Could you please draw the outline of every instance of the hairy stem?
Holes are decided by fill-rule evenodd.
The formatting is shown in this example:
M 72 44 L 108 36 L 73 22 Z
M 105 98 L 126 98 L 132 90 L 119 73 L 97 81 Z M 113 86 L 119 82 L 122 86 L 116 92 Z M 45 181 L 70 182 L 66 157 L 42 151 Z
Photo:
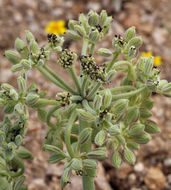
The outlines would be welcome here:
M 113 57 L 111 61 L 108 65 L 106 71 L 107 72 L 111 71 L 110 70 L 113 66 L 116 60 L 119 55 L 119 53 L 118 52 L 114 52 L 113 55 Z
M 50 121 L 52 115 L 55 111 L 61 107 L 62 106 L 58 105 L 56 106 L 51 108 L 48 112 L 46 116 L 46 121 L 48 125 L 48 126 L 53 127 L 56 125 L 51 122 Z
M 76 111 L 74 111 L 71 116 L 66 126 L 65 137 L 65 141 L 67 149 L 67 150 L 71 158 L 74 158 L 74 154 L 75 155 L 72 149 L 71 142 L 71 138 L 70 140 L 71 136 L 71 130 L 77 116 L 77 115 Z
M 76 95 L 77 93 L 69 86 L 59 77 L 58 76 L 56 73 L 54 73 L 52 69 L 51 69 L 46 65 L 44 65 L 43 68 L 57 80 L 61 85 L 62 86 L 69 92 L 72 94 Z
M 87 97 L 87 99 L 91 99 L 95 94 L 101 85 L 101 83 L 99 81 L 98 84 L 97 82 L 89 93 Z
M 40 104 L 49 105 L 55 105 L 60 104 L 55 100 L 44 99 L 40 98 L 36 104 Z
M 114 95 L 112 96 L 112 100 L 115 100 L 123 98 L 128 98 L 132 96 L 136 95 L 143 91 L 146 87 L 142 87 L 138 89 L 130 92 L 120 94 L 116 95 Z
M 74 67 L 72 66 L 69 70 L 70 74 L 75 85 L 79 94 L 81 94 L 81 90 L 80 83 L 76 74 Z

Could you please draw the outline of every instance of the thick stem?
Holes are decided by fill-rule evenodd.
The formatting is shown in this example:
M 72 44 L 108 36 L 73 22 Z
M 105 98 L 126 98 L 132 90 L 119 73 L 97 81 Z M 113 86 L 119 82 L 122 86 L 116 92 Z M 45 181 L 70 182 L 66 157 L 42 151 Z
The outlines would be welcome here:
M 74 67 L 72 66 L 69 70 L 69 72 L 76 87 L 79 94 L 81 94 L 81 90 L 80 83 L 76 74 Z
M 83 45 L 81 55 L 86 55 L 89 41 L 87 39 L 83 39 Z
M 92 43 L 90 49 L 90 55 L 93 55 L 94 51 L 95 45 L 96 44 Z
M 64 89 L 71 93 L 72 94 L 76 95 L 77 93 L 69 86 L 59 77 L 58 76 L 56 73 L 54 73 L 52 69 L 51 69 L 46 65 L 44 65 L 43 68 L 50 74 L 60 83 L 63 88 L 64 86 L 63 90 Z
M 95 94 L 101 85 L 101 83 L 99 81 L 98 84 L 97 82 L 89 93 L 87 97 L 87 99 L 91 99 Z
M 113 66 L 119 54 L 118 52 L 114 52 L 113 55 L 113 57 L 111 61 L 108 65 L 106 71 L 107 72 L 111 71 L 110 70 Z
M 84 175 L 82 176 L 83 190 L 95 190 L 94 179 L 95 178 L 88 176 Z M 91 138 L 89 138 L 89 140 L 81 146 L 81 152 L 90 152 L 91 150 Z M 80 119 L 79 121 L 80 125 L 80 131 L 81 131 L 85 128 L 89 127 L 89 124 L 87 122 Z
M 95 190 L 94 179 L 93 177 L 85 176 L 82 177 L 83 185 L 83 190 Z
M 143 91 L 146 87 L 142 87 L 138 89 L 130 92 L 120 94 L 116 95 L 114 95 L 112 96 L 112 100 L 115 100 L 123 98 L 128 98 L 132 96 L 136 95 Z
M 68 152 L 71 158 L 74 158 L 74 154 L 71 144 L 71 138 L 70 140 L 71 136 L 71 133 L 72 127 L 74 123 L 77 116 L 77 115 L 76 111 L 74 111 L 71 116 L 66 126 L 65 137 L 65 141 L 67 149 Z

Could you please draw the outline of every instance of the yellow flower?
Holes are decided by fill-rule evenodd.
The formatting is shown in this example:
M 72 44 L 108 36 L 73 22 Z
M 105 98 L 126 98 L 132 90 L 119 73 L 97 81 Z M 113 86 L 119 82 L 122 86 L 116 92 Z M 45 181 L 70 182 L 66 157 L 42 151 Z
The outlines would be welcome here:
M 56 35 L 58 34 L 62 34 L 66 31 L 65 22 L 66 21 L 60 20 L 58 21 L 50 21 L 46 27 L 45 29 L 48 33 L 52 33 Z
M 160 66 L 162 63 L 161 56 L 154 56 L 154 65 L 156 66 Z M 144 57 L 149 57 L 153 56 L 152 52 L 142 52 L 141 56 Z

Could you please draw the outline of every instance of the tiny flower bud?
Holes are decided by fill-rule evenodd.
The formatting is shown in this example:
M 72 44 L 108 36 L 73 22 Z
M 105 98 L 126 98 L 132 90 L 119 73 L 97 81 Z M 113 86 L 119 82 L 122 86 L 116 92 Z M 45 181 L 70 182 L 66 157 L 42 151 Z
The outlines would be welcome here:
M 73 65 L 75 60 L 76 60 L 77 56 L 76 54 L 67 49 L 66 49 L 62 51 L 60 57 L 58 61 L 60 65 L 64 68 L 69 68 Z
M 102 105 L 102 101 L 103 99 L 101 95 L 96 95 L 93 101 L 94 106 L 93 106 L 96 111 L 99 111 Z
M 24 41 L 19 38 L 18 37 L 15 41 L 15 47 L 19 53 L 20 53 L 26 57 L 30 56 L 29 55 L 29 51 L 27 46 L 24 42 Z
M 95 150 L 93 151 L 92 151 L 88 153 L 87 152 L 87 157 L 90 159 L 104 159 L 108 156 L 107 155 L 106 151 L 102 150 Z
M 77 109 L 77 111 L 79 115 L 82 119 L 87 121 L 90 122 L 94 121 L 95 117 L 95 116 L 87 111 L 86 111 L 82 109 Z
M 140 147 L 137 143 L 133 142 L 127 142 L 127 146 L 129 149 L 138 150 L 140 149 Z
M 112 52 L 108 49 L 104 48 L 101 48 L 98 50 L 98 54 L 105 57 L 108 57 L 112 55 Z
M 148 143 L 151 139 L 151 136 L 148 134 L 144 132 L 142 135 L 134 137 L 135 142 L 137 142 L 139 144 L 144 144 Z
M 74 40 L 80 40 L 83 38 L 76 32 L 71 30 L 67 30 L 65 35 L 70 38 Z
M 74 28 L 77 33 L 81 36 L 83 37 L 86 36 L 86 32 L 84 28 L 83 27 L 79 25 L 75 25 Z
M 148 99 L 144 101 L 141 105 L 142 108 L 145 108 L 151 110 L 154 104 L 154 101 L 152 99 Z
M 24 108 L 22 104 L 20 103 L 19 103 L 15 105 L 14 109 L 15 113 L 19 115 L 23 115 L 24 113 Z
M 147 75 L 151 73 L 153 68 L 154 61 L 154 57 L 149 57 L 147 58 L 143 58 L 144 60 L 144 73 Z
M 92 130 L 91 128 L 86 128 L 84 129 L 83 129 L 79 135 L 78 139 L 78 143 L 82 145 L 83 143 L 84 145 L 91 136 Z
M 128 107 L 127 113 L 126 120 L 128 124 L 130 124 L 138 120 L 139 116 L 139 109 L 135 107 L 130 107 L 129 109 Z
M 125 33 L 125 38 L 126 42 L 129 42 L 135 35 L 135 27 L 134 26 L 129 28 L 128 28 Z
M 22 57 L 16 52 L 11 50 L 7 50 L 6 52 L 5 50 L 5 55 L 8 60 L 13 64 L 14 64 L 14 65 L 19 63 L 22 59 Z
M 102 146 L 104 144 L 105 140 L 105 138 L 106 134 L 104 130 L 100 130 L 102 131 L 99 131 L 95 137 L 95 144 L 99 146 Z
M 132 165 L 134 165 L 134 164 L 136 160 L 136 158 L 133 152 L 127 148 L 125 148 L 124 153 L 124 157 L 126 161 Z
M 84 161 L 83 159 L 83 164 L 84 168 L 89 169 L 97 169 L 97 164 L 95 160 L 89 159 L 85 159 Z
M 135 57 L 136 55 L 137 50 L 136 50 L 135 46 L 131 46 L 128 51 L 128 57 L 131 58 Z
M 91 10 L 90 12 L 89 10 L 88 17 L 88 22 L 91 26 L 95 26 L 99 24 L 99 15 L 95 12 Z
M 62 176 L 61 179 L 61 189 L 63 189 L 69 182 L 72 174 L 72 170 L 70 168 L 66 168 L 66 170 L 65 168 Z
M 29 43 L 34 40 L 35 42 L 35 39 L 33 35 L 30 31 L 26 30 L 25 32 L 26 36 L 26 38 Z
M 112 94 L 110 90 L 109 89 L 105 89 L 103 97 L 103 100 L 104 108 L 108 108 L 111 104 L 112 100 Z
M 127 109 L 129 100 L 125 99 L 121 99 L 117 101 L 112 107 L 110 111 L 111 112 L 115 114 L 124 112 L 126 109 Z
M 30 106 L 32 106 L 37 103 L 39 99 L 39 95 L 33 93 L 29 93 L 26 97 L 26 104 Z
M 148 109 L 141 108 L 139 109 L 140 113 L 140 118 L 145 118 L 146 119 L 152 116 L 151 110 L 150 112 Z
M 133 37 L 128 43 L 125 48 L 128 49 L 132 46 L 135 46 L 133 47 L 137 48 L 142 45 L 142 38 L 140 37 Z
M 116 150 L 115 150 L 112 157 L 112 165 L 116 168 L 120 168 L 120 167 L 122 160 L 120 153 Z
M 78 25 L 79 24 L 78 21 L 74 20 L 69 20 L 68 26 L 70 30 L 74 30 L 75 25 Z
M 79 22 L 80 20 L 81 24 L 84 28 L 87 34 L 88 34 L 90 30 L 90 25 L 89 27 L 88 21 L 86 17 L 82 12 L 79 17 Z
M 131 136 L 135 136 L 139 135 L 143 132 L 145 127 L 143 126 L 145 125 L 138 123 L 140 124 L 136 124 L 132 126 L 131 127 L 129 131 L 129 133 Z
M 21 135 L 17 135 L 15 138 L 15 144 L 18 146 L 22 144 L 23 142 L 23 137 Z
M 75 158 L 72 160 L 72 162 L 71 166 L 74 170 L 78 171 L 82 170 L 81 171 L 83 170 L 83 165 L 82 160 Z
M 152 134 L 159 133 L 160 133 L 160 129 L 155 122 L 151 120 L 147 120 L 145 123 L 145 131 Z
M 31 67 L 32 62 L 31 61 L 26 59 L 22 59 L 21 62 L 20 62 L 24 69 L 29 70 L 27 69 L 31 69 L 32 65 Z
M 107 16 L 108 18 L 106 10 L 102 10 L 100 14 L 100 21 L 99 21 L 101 26 L 103 27 L 105 24 L 107 20 Z
M 97 29 L 93 30 L 92 30 L 89 35 L 89 39 L 90 39 L 92 43 L 96 43 L 99 39 L 100 35 L 99 37 L 99 33 Z
M 109 134 L 112 136 L 116 136 L 120 134 L 121 132 L 119 126 L 120 125 L 112 125 L 109 130 Z
M 23 69 L 23 65 L 21 63 L 17 63 L 19 64 L 16 64 L 11 67 L 11 71 L 14 72 L 15 72 L 19 71 Z
M 19 96 L 17 92 L 14 88 L 11 88 L 10 91 L 9 96 L 15 101 L 17 101 L 19 97 Z
M 34 54 L 38 54 L 40 51 L 40 49 L 37 42 L 34 40 L 33 39 L 30 43 L 30 49 L 33 55 Z

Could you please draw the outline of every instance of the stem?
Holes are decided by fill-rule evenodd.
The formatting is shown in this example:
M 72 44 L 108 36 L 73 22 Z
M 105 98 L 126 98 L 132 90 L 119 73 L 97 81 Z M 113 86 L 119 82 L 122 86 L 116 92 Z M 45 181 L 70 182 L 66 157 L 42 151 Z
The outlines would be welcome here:
M 89 176 L 84 175 L 82 176 L 83 190 L 95 190 L 94 182 L 94 178 L 93 177 L 89 177 Z M 91 138 L 89 138 L 89 140 L 81 146 L 81 152 L 90 152 L 91 150 Z M 83 129 L 88 127 L 89 125 L 87 122 L 80 119 L 79 121 L 80 125 L 80 131 L 84 130 Z
M 94 179 L 93 177 L 85 176 L 82 177 L 83 183 L 83 190 L 95 190 Z
M 81 91 L 81 95 L 84 97 L 86 94 L 86 88 L 85 90 L 86 86 L 86 85 L 88 81 L 86 77 L 84 77 L 82 82 Z
M 59 104 L 60 103 L 55 100 L 42 99 L 40 98 L 36 104 L 40 104 L 51 105 L 55 105 Z M 58 105 L 58 106 L 59 106 L 60 105 Z
M 69 70 L 70 74 L 75 85 L 79 94 L 81 94 L 81 90 L 80 83 L 76 74 L 75 71 L 74 67 L 72 66 Z
M 56 125 L 51 122 L 50 121 L 52 115 L 55 111 L 61 107 L 62 106 L 58 105 L 56 106 L 51 108 L 48 112 L 46 116 L 46 124 L 47 122 L 48 126 L 53 127 Z
M 116 62 L 114 66 L 115 68 L 119 66 L 126 65 L 127 65 L 130 70 L 131 67 L 131 63 L 127 61 L 119 61 L 117 62 Z
M 119 91 L 124 91 L 133 90 L 137 89 L 135 87 L 128 85 L 124 86 L 121 86 L 113 88 L 110 89 L 111 93 L 115 93 Z
M 83 39 L 83 45 L 81 55 L 86 55 L 89 41 L 87 39 Z
M 74 154 L 75 155 L 72 148 L 71 143 L 71 139 L 70 138 L 71 134 L 71 130 L 74 122 L 77 116 L 77 115 L 76 111 L 74 111 L 71 116 L 66 126 L 65 137 L 65 141 L 67 149 L 68 152 L 71 158 L 74 158 Z
M 137 94 L 138 94 L 143 91 L 146 87 L 142 87 L 134 91 L 121 94 L 115 95 L 112 96 L 112 100 L 115 100 L 123 98 L 128 98 Z
M 52 69 L 51 69 L 46 65 L 44 65 L 43 68 L 53 76 L 61 85 L 62 86 L 69 92 L 72 94 L 76 94 L 74 95 L 78 94 L 69 86 L 59 77 L 58 76 L 56 73 L 54 73 Z
M 110 70 L 113 66 L 116 60 L 119 55 L 119 53 L 118 52 L 114 52 L 113 55 L 113 57 L 111 61 L 108 65 L 106 71 L 107 72 L 111 71 Z
M 87 99 L 91 99 L 97 91 L 101 85 L 101 83 L 99 81 L 98 84 L 97 82 L 91 91 L 90 91 L 87 97 Z
M 94 51 L 95 45 L 96 44 L 92 43 L 90 49 L 90 55 L 93 55 Z

